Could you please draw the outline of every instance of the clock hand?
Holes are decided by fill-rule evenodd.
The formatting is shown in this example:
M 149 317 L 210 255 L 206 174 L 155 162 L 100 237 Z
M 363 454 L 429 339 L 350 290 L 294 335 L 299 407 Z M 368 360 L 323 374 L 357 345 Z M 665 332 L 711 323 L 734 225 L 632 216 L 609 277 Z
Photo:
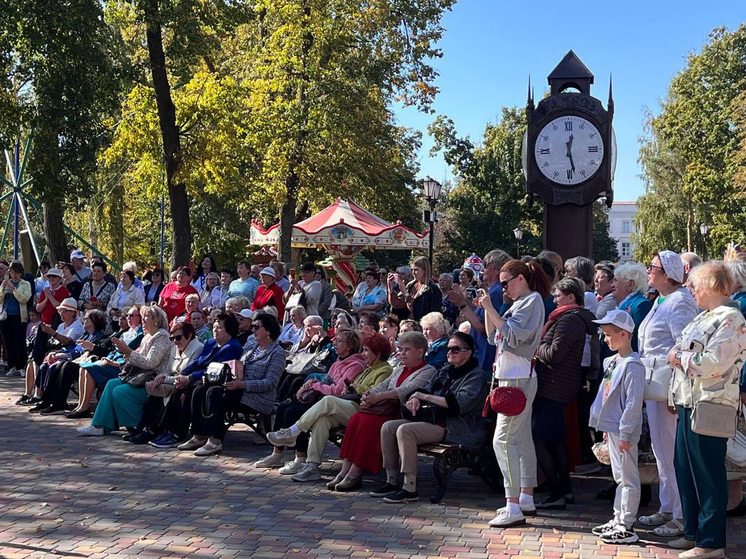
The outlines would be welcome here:
M 566 143 L 566 149 L 567 147 L 566 155 L 570 160 L 571 165 L 571 169 L 574 173 L 575 170 L 574 161 L 573 162 L 572 151 L 573 135 L 571 134 L 568 141 Z

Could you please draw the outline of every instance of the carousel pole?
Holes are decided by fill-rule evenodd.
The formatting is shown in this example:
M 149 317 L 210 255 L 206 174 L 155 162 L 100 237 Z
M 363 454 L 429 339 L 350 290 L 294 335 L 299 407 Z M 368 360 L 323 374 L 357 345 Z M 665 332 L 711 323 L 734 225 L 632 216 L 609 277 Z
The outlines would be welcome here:
M 14 190 L 16 192 L 16 196 L 19 196 L 20 190 L 19 186 L 20 179 L 19 175 L 20 169 L 20 140 L 17 139 L 15 146 L 15 167 L 10 169 L 13 176 Z M 18 201 L 16 200 L 14 216 L 14 260 L 19 260 L 19 249 L 20 245 L 19 240 L 19 234 L 20 210 Z

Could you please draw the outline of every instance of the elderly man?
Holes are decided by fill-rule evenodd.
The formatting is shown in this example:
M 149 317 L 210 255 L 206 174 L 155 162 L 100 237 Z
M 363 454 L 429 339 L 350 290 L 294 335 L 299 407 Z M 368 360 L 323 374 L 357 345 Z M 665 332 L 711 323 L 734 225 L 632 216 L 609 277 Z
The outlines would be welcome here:
M 683 252 L 680 256 L 684 269 L 684 284 L 686 284 L 689 275 L 692 269 L 701 264 L 702 260 L 696 253 L 692 252 Z
M 617 307 L 617 303 L 614 298 L 614 266 L 610 263 L 600 263 L 595 265 L 594 287 L 598 302 L 597 310 L 595 314 L 598 319 L 602 319 L 607 312 Z
M 260 272 L 261 274 L 261 266 L 255 264 L 251 266 L 250 275 L 252 278 L 261 283 Z
M 90 276 L 92 270 L 84 265 L 85 254 L 79 249 L 74 249 L 70 255 L 70 260 L 75 269 L 74 277 L 83 284 Z
M 464 319 L 470 323 L 471 327 L 470 333 L 474 339 L 475 350 L 474 355 L 478 361 L 479 367 L 488 372 L 492 371 L 496 353 L 496 346 L 488 344 L 484 322 L 484 309 L 477 307 L 468 299 L 465 286 L 453 287 L 449 295 L 449 299 L 453 304 L 458 306 Z M 505 263 L 510 260 L 510 256 L 502 250 L 496 249 L 486 254 L 483 260 L 484 268 L 483 275 L 485 283 L 489 286 L 488 291 L 493 307 L 498 310 L 503 304 L 503 291 L 499 280 L 500 270 Z

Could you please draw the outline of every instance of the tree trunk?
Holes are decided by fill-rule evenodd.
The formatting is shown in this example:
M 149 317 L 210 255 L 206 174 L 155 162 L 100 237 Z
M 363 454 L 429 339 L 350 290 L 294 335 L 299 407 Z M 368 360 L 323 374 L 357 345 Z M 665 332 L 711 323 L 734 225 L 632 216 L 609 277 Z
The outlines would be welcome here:
M 172 97 L 166 69 L 165 55 L 163 46 L 159 0 L 144 0 L 142 4 L 146 23 L 146 34 L 151 70 L 162 137 L 167 181 L 172 221 L 173 247 L 171 258 L 172 269 L 190 263 L 192 238 L 189 214 L 189 202 L 184 181 L 175 182 L 175 177 L 181 165 L 181 153 L 179 129 L 176 120 L 176 112 Z
M 47 251 L 49 255 L 49 261 L 55 263 L 60 261 L 64 262 L 68 262 L 70 253 L 67 246 L 63 220 L 64 212 L 64 207 L 62 201 L 58 200 L 52 201 L 43 201 L 43 210 L 44 233 L 47 243 Z
M 285 200 L 281 208 L 280 223 L 280 240 L 278 254 L 279 260 L 283 262 L 291 262 L 291 250 L 292 230 L 295 222 L 295 218 L 297 203 L 297 198 L 295 192 L 297 192 L 298 178 L 294 172 L 286 179 L 286 188 L 287 192 Z

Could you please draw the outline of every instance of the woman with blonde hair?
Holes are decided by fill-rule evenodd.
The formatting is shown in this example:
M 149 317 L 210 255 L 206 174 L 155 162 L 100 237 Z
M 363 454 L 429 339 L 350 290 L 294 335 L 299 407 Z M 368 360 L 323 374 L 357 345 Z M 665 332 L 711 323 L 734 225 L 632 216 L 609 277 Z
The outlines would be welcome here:
M 685 327 L 667 357 L 668 362 L 674 369 L 670 401 L 675 405 L 677 416 L 674 465 L 683 514 L 683 537 L 670 543 L 673 548 L 689 549 L 678 556 L 682 559 L 723 558 L 726 544 L 726 512 L 728 499 L 725 462 L 727 440 L 735 434 L 736 417 L 740 402 L 738 381 L 746 348 L 746 322 L 737 304 L 730 299 L 735 283 L 733 275 L 723 261 L 710 261 L 694 268 L 688 278 L 697 306 L 704 310 Z

